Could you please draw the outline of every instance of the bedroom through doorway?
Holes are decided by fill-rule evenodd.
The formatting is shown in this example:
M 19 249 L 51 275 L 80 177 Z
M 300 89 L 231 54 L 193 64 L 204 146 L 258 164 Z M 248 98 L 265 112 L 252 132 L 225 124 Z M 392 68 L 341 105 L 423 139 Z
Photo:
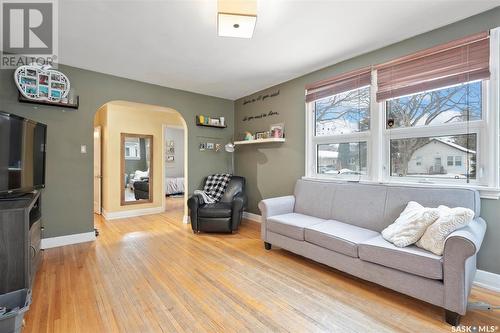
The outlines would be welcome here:
M 165 178 L 164 183 L 165 211 L 182 210 L 184 206 L 185 196 L 184 190 L 185 188 L 184 160 L 185 138 L 185 131 L 183 126 L 175 125 L 166 125 L 164 131 L 164 145 L 165 149 L 164 154 L 165 168 L 164 172 Z

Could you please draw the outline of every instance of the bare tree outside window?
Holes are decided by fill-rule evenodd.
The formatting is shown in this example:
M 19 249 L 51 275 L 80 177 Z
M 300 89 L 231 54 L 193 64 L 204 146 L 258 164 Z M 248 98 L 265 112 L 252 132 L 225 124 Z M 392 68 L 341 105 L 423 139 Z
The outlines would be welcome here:
M 356 89 L 330 96 L 315 102 L 315 116 L 316 128 L 315 135 L 319 136 L 345 134 L 356 132 L 361 132 L 369 130 L 370 124 L 370 86 Z

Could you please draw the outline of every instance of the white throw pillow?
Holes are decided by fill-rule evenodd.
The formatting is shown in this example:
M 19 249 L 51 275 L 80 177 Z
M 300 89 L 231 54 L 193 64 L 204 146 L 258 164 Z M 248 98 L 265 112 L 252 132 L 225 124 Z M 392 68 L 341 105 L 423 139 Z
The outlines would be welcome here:
M 427 229 L 422 237 L 416 244 L 417 246 L 427 250 L 437 255 L 442 255 L 444 251 L 445 242 L 448 235 L 471 222 L 474 217 L 474 213 L 471 209 L 463 208 L 464 207 L 451 208 L 442 205 L 438 207 L 439 213 L 439 218 L 431 225 Z
M 432 224 L 439 216 L 438 210 L 435 208 L 427 208 L 414 201 L 410 201 L 405 209 L 396 220 L 393 224 L 390 225 L 382 231 L 383 238 L 392 243 L 398 247 L 404 247 L 416 243 L 421 238 L 428 226 Z

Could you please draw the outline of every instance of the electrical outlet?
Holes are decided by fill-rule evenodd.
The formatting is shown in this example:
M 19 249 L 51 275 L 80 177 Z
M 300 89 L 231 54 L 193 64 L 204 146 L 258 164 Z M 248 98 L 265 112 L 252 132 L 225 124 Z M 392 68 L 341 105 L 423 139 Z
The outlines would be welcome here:
M 87 145 L 81 145 L 81 150 L 80 148 L 81 154 L 86 154 L 87 152 Z

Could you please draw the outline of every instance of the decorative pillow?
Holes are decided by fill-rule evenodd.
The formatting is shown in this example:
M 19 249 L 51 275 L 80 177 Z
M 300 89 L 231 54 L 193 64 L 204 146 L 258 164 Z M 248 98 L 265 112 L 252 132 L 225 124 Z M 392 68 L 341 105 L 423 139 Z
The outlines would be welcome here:
M 405 209 L 396 220 L 393 224 L 390 225 L 382 231 L 383 238 L 392 243 L 398 247 L 404 247 L 416 243 L 421 238 L 428 226 L 432 224 L 439 216 L 438 209 L 434 208 L 427 208 L 414 201 L 410 201 Z
M 417 246 L 427 250 L 437 255 L 442 255 L 444 251 L 445 240 L 449 234 L 458 229 L 465 226 L 473 220 L 474 216 L 474 212 L 471 210 L 463 207 L 451 208 L 442 205 L 438 207 L 439 213 L 439 218 L 431 225 L 427 229 L 421 238 L 416 244 Z

